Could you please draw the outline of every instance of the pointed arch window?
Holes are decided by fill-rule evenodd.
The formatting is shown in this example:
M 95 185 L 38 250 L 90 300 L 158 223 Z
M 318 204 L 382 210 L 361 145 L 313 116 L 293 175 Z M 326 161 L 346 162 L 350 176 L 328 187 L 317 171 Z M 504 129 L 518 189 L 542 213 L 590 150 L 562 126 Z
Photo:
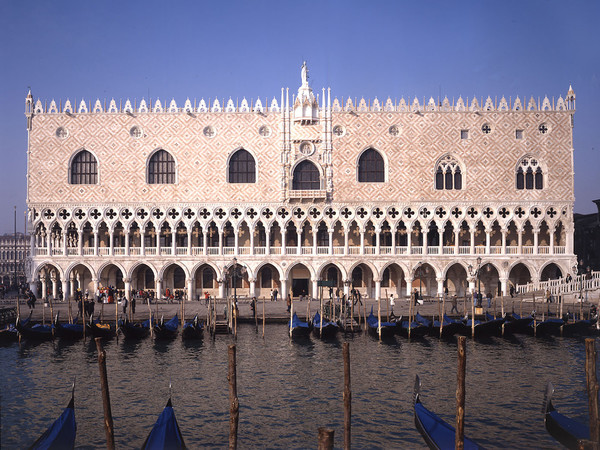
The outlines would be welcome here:
M 88 150 L 82 150 L 72 159 L 70 170 L 70 184 L 97 184 L 98 175 L 97 172 L 97 161 L 94 155 L 92 155 Z
M 379 152 L 372 148 L 370 148 L 363 152 L 359 159 L 358 166 L 358 182 L 385 182 L 385 166 L 383 158 Z
M 462 174 L 460 166 L 457 160 L 450 155 L 445 155 L 438 163 L 435 172 L 435 186 L 436 190 L 462 190 Z
M 320 175 L 318 169 L 312 162 L 306 160 L 299 163 L 294 170 L 292 184 L 292 190 L 318 190 L 321 188 L 320 183 Z
M 516 186 L 517 190 L 539 190 L 543 189 L 544 185 L 543 169 L 540 166 L 539 162 L 533 158 L 525 157 L 520 163 L 516 171 Z
M 175 165 L 175 161 L 172 155 L 168 152 L 161 149 L 154 153 L 150 159 L 148 167 L 148 184 L 174 184 L 176 174 Z
M 256 163 L 254 158 L 246 149 L 240 149 L 231 156 L 229 162 L 228 179 L 229 183 L 256 183 Z

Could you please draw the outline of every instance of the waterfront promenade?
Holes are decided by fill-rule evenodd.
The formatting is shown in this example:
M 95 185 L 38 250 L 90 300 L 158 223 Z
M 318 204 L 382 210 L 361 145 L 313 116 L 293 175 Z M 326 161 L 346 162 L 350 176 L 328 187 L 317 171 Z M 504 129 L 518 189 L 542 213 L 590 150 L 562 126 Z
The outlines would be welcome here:
M 560 312 L 560 304 L 555 301 L 551 303 L 546 302 L 543 293 L 529 293 L 513 297 L 493 298 L 491 308 L 487 308 L 487 300 L 483 298 L 483 310 L 500 317 L 504 302 L 504 312 L 509 313 L 513 310 L 518 313 L 527 314 L 536 309 L 539 315 L 551 313 L 556 314 Z M 269 299 L 258 298 L 256 312 L 260 324 L 263 314 L 263 300 L 265 320 L 268 323 L 283 323 L 289 319 L 286 302 L 280 298 L 275 303 Z M 572 312 L 578 313 L 582 309 L 585 316 L 593 305 L 598 306 L 600 299 L 600 291 L 591 291 L 583 295 L 584 301 L 582 306 L 574 294 L 563 297 L 563 313 Z M 395 305 L 390 307 L 388 299 L 381 299 L 381 313 L 382 319 L 393 312 L 396 317 L 410 315 L 410 298 L 394 299 Z M 421 303 L 412 309 L 412 315 L 416 312 L 428 317 L 434 316 L 438 317 L 442 309 L 442 303 L 435 298 L 424 298 Z M 181 303 L 176 301 L 168 301 L 163 299 L 150 305 L 154 314 L 170 317 L 176 313 L 181 313 Z M 122 318 L 123 311 L 122 305 L 95 303 L 94 313 L 95 317 L 102 313 L 104 321 L 112 321 L 117 313 Z M 185 317 L 190 320 L 197 314 L 204 320 L 207 314 L 207 305 L 202 301 L 185 301 Z M 243 323 L 254 322 L 249 297 L 238 298 L 239 312 L 238 322 Z M 471 313 L 471 299 L 458 298 L 458 313 L 451 314 L 452 305 L 450 299 L 446 300 L 444 309 L 447 314 L 456 317 Z M 37 300 L 31 319 L 35 321 L 49 320 L 51 315 L 51 305 L 45 306 L 43 301 Z M 51 304 L 54 314 L 58 313 L 61 320 L 66 321 L 68 317 L 69 301 L 56 301 Z M 369 314 L 372 308 L 376 316 L 379 302 L 371 298 L 362 298 L 364 306 L 360 306 L 360 315 Z M 148 305 L 137 299 L 134 320 L 144 320 L 148 315 Z M 294 311 L 304 320 L 309 308 L 308 301 L 293 300 Z M 0 303 L 1 308 L 16 307 L 16 297 L 5 297 Z M 226 299 L 217 299 L 217 314 L 223 315 L 227 303 Z M 21 316 L 27 316 L 30 310 L 22 297 L 20 303 Z M 311 317 L 319 308 L 319 300 L 311 300 L 310 305 Z M 71 300 L 71 310 L 74 317 L 77 313 L 77 304 Z M 357 316 L 359 312 L 355 304 L 353 315 Z

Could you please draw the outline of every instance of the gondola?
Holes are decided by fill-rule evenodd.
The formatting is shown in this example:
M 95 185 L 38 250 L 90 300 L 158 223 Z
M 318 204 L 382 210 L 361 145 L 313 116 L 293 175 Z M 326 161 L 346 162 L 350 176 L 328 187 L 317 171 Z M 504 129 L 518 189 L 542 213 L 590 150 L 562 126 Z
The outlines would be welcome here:
M 54 324 L 55 331 L 54 332 L 56 337 L 73 340 L 83 339 L 84 333 L 83 324 L 73 323 L 67 323 L 61 324 L 59 321 L 59 314 L 57 313 L 55 317 Z M 86 332 L 90 333 L 87 329 Z
M 335 322 L 329 321 L 324 318 L 323 319 L 321 328 L 321 318 L 320 313 L 316 312 L 313 318 L 313 332 L 316 336 L 325 338 L 334 336 L 338 333 L 339 329 L 339 325 Z
M 203 335 L 204 326 L 197 314 L 192 321 L 185 322 L 183 326 L 182 333 L 182 339 L 186 340 L 197 339 L 202 339 Z
M 142 450 L 147 449 L 185 449 L 186 447 L 177 422 L 172 405 L 170 396 L 168 401 L 142 446 Z
M 45 341 L 54 339 L 53 330 L 52 325 L 47 325 L 37 324 L 31 325 L 31 322 L 27 321 L 21 321 L 19 317 L 17 318 L 15 326 L 23 338 L 30 340 Z
M 418 320 L 409 321 L 407 317 L 401 316 L 397 323 L 396 328 L 396 332 L 400 335 L 407 338 L 409 337 L 409 327 L 410 329 L 410 338 L 418 338 L 423 337 L 430 332 L 430 327 L 424 324 L 417 321 Z
M 8 323 L 4 328 L 0 329 L 0 342 L 13 342 L 18 340 L 19 333 L 14 323 Z M 22 321 L 20 325 L 24 326 L 28 323 L 31 317 L 31 313 L 30 316 Z
M 290 332 L 291 337 L 305 337 L 309 336 L 311 329 L 311 323 L 300 320 L 295 311 L 291 320 L 291 324 L 288 320 L 288 328 Z
M 486 313 L 487 320 L 483 321 L 475 320 L 474 333 L 475 337 L 490 336 L 500 336 L 502 333 L 502 325 L 504 322 L 504 318 L 498 318 L 494 319 L 490 314 Z M 467 329 L 465 334 L 470 336 L 473 332 L 472 319 L 468 319 L 466 322 Z
M 579 335 L 585 335 L 589 334 L 594 330 L 593 326 L 598 318 L 594 317 L 590 319 L 584 319 L 576 320 L 573 322 L 568 322 L 568 320 L 564 320 L 564 323 L 562 327 L 562 334 L 566 336 Z
M 175 314 L 172 319 L 166 322 L 164 320 L 164 315 L 159 322 L 154 325 L 154 335 L 156 339 L 172 339 L 176 337 L 178 332 L 179 323 L 179 319 L 177 314 Z
M 150 319 L 140 322 L 131 322 L 127 319 L 123 320 L 118 320 L 119 328 L 123 333 L 126 338 L 134 339 L 138 339 L 146 337 L 150 332 Z
M 381 328 L 381 337 L 384 338 L 393 336 L 396 332 L 397 326 L 397 322 L 385 322 L 383 321 L 379 322 L 378 318 L 373 313 L 373 306 L 369 315 L 366 320 L 369 333 L 374 336 L 379 337 L 379 328 Z
M 75 442 L 77 428 L 75 419 L 74 404 L 74 384 L 70 401 L 60 416 L 56 420 L 32 445 L 29 449 L 73 449 Z
M 533 318 L 531 315 L 523 317 L 513 311 L 511 314 L 507 316 L 507 319 L 504 324 L 504 330 L 505 334 L 527 334 L 531 329 L 531 323 L 533 322 Z
M 466 327 L 463 321 L 456 320 L 452 319 L 446 315 L 443 316 L 443 327 L 442 324 L 439 320 L 434 320 L 431 327 L 430 332 L 431 335 L 436 337 L 449 338 L 457 334 L 462 334 Z M 440 334 L 440 327 L 441 329 L 441 337 Z
M 590 439 L 590 431 L 589 427 L 565 416 L 557 411 L 552 404 L 552 397 L 555 390 L 549 381 L 544 398 L 544 422 L 546 429 L 551 436 L 567 448 L 572 449 L 584 448 L 580 446 L 581 441 Z
M 89 329 L 91 334 L 94 338 L 98 337 L 106 339 L 109 339 L 115 336 L 115 333 L 109 324 L 101 324 L 99 319 L 94 320 L 93 317 L 90 317 L 89 325 Z
M 542 321 L 535 322 L 535 334 L 538 336 L 547 335 L 551 335 L 556 336 L 560 335 L 561 329 L 565 322 L 560 318 L 550 317 Z M 533 321 L 530 325 L 531 332 L 533 332 L 534 323 Z
M 455 429 L 435 414 L 424 407 L 420 400 L 420 390 L 421 384 L 418 374 L 415 379 L 415 384 L 413 398 L 415 425 L 430 449 L 451 449 L 455 448 Z M 464 449 L 481 449 L 483 448 L 473 441 L 465 437 L 464 440 Z

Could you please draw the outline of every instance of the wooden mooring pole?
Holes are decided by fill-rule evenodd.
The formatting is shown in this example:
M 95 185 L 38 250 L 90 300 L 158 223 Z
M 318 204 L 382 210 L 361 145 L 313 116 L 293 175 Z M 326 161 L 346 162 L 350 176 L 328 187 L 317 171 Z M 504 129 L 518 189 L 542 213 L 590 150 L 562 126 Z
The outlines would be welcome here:
M 456 422 L 455 445 L 455 449 L 460 450 L 464 450 L 464 428 L 465 406 L 465 386 L 466 364 L 466 338 L 463 336 L 458 336 L 458 358 L 457 379 L 456 402 Z
M 229 449 L 237 449 L 237 436 L 239 416 L 239 402 L 237 394 L 236 360 L 236 347 L 234 344 L 228 346 L 229 371 L 228 372 L 229 391 L 230 409 L 229 432 Z
M 262 309 L 262 337 L 264 340 L 265 332 L 265 299 L 263 296 Z
M 598 395 L 599 389 L 596 373 L 596 357 L 595 340 L 592 338 L 585 338 L 586 362 L 585 368 L 586 374 L 586 384 L 588 396 L 588 400 L 590 431 L 590 440 L 593 442 L 592 449 L 600 449 L 600 431 Z
M 343 349 L 344 371 L 344 390 L 343 394 L 344 408 L 344 450 L 350 450 L 351 446 L 351 396 L 352 398 L 351 389 L 350 355 L 349 342 L 343 342 Z
M 107 444 L 107 448 L 111 450 L 115 449 L 113 419 L 111 409 L 106 363 L 106 354 L 101 343 L 101 338 L 95 338 L 98 355 L 98 360 L 100 377 L 103 403 L 104 413 L 104 425 Z
M 334 439 L 334 431 L 335 430 L 323 427 L 319 427 L 318 432 L 318 450 L 329 450 L 333 449 Z

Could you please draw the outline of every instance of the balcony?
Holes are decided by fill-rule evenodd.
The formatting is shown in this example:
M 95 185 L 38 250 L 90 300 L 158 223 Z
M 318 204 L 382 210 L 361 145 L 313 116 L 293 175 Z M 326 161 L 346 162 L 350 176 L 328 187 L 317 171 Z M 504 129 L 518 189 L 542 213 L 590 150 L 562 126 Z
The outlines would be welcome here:
M 288 195 L 290 199 L 324 199 L 327 195 L 326 190 L 289 190 Z

